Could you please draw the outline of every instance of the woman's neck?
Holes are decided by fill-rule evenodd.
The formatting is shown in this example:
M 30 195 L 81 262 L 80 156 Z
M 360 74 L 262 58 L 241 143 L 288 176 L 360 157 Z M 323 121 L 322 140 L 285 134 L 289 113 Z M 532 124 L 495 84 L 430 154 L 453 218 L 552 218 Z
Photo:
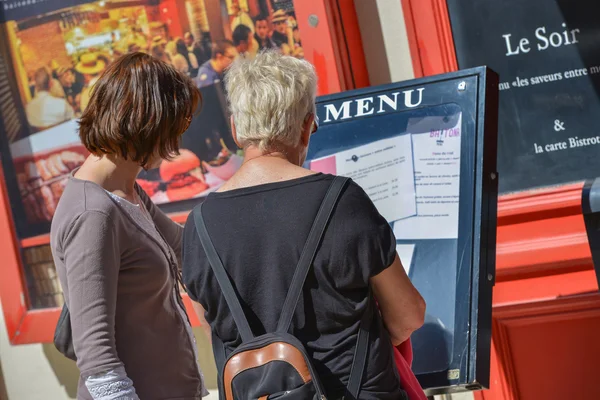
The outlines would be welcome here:
M 107 156 L 98 157 L 93 155 L 90 155 L 75 175 L 76 178 L 91 181 L 99 185 L 106 190 L 122 197 L 129 199 L 133 197 L 135 184 L 136 179 L 142 168 L 135 162 L 117 157 Z
M 265 153 L 257 148 L 249 146 L 244 149 L 245 155 L 243 165 L 217 192 L 221 192 L 249 187 L 264 184 L 285 181 L 305 176 L 314 174 L 314 172 L 301 167 L 299 160 L 300 160 L 299 151 L 274 151 Z
M 244 149 L 244 163 L 252 162 L 255 163 L 264 161 L 269 162 L 281 162 L 283 161 L 298 166 L 299 160 L 299 152 L 294 149 L 274 149 L 271 151 L 266 152 L 254 146 L 249 146 Z

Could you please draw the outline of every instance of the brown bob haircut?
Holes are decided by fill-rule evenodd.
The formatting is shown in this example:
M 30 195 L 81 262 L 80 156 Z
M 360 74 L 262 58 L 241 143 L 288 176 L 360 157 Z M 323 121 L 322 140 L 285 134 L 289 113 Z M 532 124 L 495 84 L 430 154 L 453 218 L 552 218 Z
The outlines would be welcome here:
M 162 61 L 143 53 L 136 52 L 121 57 L 110 64 L 93 87 L 91 98 L 79 122 L 79 135 L 82 142 L 89 152 L 98 156 L 106 154 L 115 155 L 138 162 L 141 166 L 145 166 L 155 154 L 166 160 L 178 154 L 180 138 L 190 125 L 191 119 L 200 108 L 202 101 L 200 92 L 189 78 Z

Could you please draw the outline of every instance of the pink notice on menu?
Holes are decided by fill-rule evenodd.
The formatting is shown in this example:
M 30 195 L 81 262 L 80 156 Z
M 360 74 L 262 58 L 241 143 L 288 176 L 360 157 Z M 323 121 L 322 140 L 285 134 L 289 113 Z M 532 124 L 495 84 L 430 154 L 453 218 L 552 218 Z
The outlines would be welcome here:
M 314 171 L 323 173 L 328 174 L 336 175 L 336 155 L 331 156 L 320 159 L 311 161 L 310 165 L 310 169 Z

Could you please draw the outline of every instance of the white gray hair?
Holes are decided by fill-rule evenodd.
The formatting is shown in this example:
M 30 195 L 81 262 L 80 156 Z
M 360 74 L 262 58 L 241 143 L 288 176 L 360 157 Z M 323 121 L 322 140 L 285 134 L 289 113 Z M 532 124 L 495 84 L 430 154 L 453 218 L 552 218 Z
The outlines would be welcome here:
M 296 146 L 300 140 L 303 123 L 309 113 L 315 113 L 315 102 L 317 79 L 314 67 L 309 62 L 282 55 L 277 51 L 265 51 L 256 55 L 253 59 L 238 57 L 227 70 L 225 82 L 229 105 L 233 116 L 238 140 L 242 146 L 254 145 L 263 151 L 273 150 L 281 146 Z

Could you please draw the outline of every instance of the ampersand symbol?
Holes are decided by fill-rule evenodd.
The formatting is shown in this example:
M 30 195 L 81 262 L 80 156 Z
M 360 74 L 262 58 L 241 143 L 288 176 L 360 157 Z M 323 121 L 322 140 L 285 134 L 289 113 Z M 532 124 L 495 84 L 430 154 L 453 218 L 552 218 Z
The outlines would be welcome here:
M 564 128 L 564 123 L 557 119 L 557 120 L 554 121 L 554 130 L 557 132 L 566 130 L 565 126 Z

